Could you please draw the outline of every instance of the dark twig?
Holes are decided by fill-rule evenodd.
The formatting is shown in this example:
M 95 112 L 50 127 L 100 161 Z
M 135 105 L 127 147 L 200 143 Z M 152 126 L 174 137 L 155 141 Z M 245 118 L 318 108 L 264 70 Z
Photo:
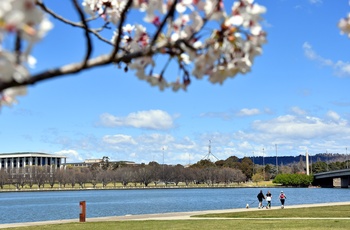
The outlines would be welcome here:
M 46 7 L 46 6 L 41 0 L 37 0 L 36 3 L 43 11 L 49 14 L 56 19 L 64 23 L 72 26 L 75 27 L 83 28 L 84 30 L 84 26 L 83 23 L 79 22 L 80 23 L 73 22 L 59 15 L 50 9 Z M 98 32 L 99 32 L 105 28 L 107 28 L 107 22 L 106 24 L 101 27 L 102 28 L 94 29 L 88 28 L 88 31 L 93 34 L 99 39 L 102 41 L 111 45 L 113 45 L 110 41 L 102 37 Z M 86 22 L 89 20 L 85 20 Z
M 7 82 L 0 81 L 0 92 L 7 88 L 19 86 L 32 85 L 42 81 L 52 79 L 61 76 L 68 76 L 69 74 L 73 74 L 81 72 L 81 71 L 89 69 L 114 63 L 124 62 L 127 63 L 136 58 L 148 56 L 154 55 L 152 54 L 157 53 L 164 47 L 162 47 L 156 50 L 152 50 L 149 48 L 142 51 L 134 52 L 135 53 L 126 54 L 118 58 L 111 60 L 109 55 L 102 55 L 95 58 L 89 59 L 86 65 L 81 69 L 81 62 L 77 63 L 70 64 L 60 67 L 48 70 L 38 74 L 33 75 L 29 78 L 19 82 L 13 79 Z
M 75 7 L 84 26 L 85 36 L 87 44 L 86 43 L 87 49 L 86 53 L 82 67 L 83 68 L 87 65 L 87 61 L 88 61 L 91 55 L 92 51 L 92 43 L 89 31 L 89 27 L 86 21 L 85 20 L 85 16 L 82 10 L 79 6 L 77 0 L 72 0 Z
M 168 19 L 171 18 L 173 18 L 178 0 L 175 0 L 172 4 L 167 14 L 158 28 L 158 29 L 154 35 L 152 40 L 150 44 L 151 47 L 153 47 L 156 41 L 157 40 L 160 33 L 163 29 L 166 24 Z
M 21 60 L 20 61 L 21 51 L 21 31 L 18 31 L 16 35 L 15 41 L 15 45 L 16 59 L 16 64 L 20 64 Z
M 122 29 L 124 22 L 126 19 L 126 13 L 127 13 L 129 9 L 132 5 L 133 0 L 129 0 L 126 5 L 122 12 L 121 16 L 120 17 L 120 21 L 118 27 L 118 35 L 116 40 L 114 44 L 114 48 L 112 52 L 111 51 L 110 59 L 113 60 L 118 52 L 122 34 Z

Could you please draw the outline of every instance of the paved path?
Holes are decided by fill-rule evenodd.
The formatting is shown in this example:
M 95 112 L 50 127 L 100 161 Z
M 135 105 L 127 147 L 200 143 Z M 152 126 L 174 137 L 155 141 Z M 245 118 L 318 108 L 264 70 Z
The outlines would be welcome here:
M 255 211 L 260 210 L 255 207 L 247 209 L 246 208 L 238 209 L 213 210 L 185 212 L 166 213 L 154 214 L 135 215 L 115 216 L 105 217 L 91 218 L 87 218 L 85 222 L 115 221 L 119 221 L 142 220 L 178 220 L 195 219 L 199 219 L 191 216 L 198 215 L 214 213 L 228 213 L 232 212 Z M 78 217 L 77 219 L 57 220 L 52 221 L 30 222 L 21 223 L 5 224 L 0 224 L 0 228 L 24 227 L 25 226 L 35 226 L 53 224 L 59 224 L 66 223 L 79 222 Z M 287 209 L 293 208 L 310 207 L 330 206 L 339 205 L 350 205 L 350 202 L 338 202 L 334 203 L 326 203 L 314 204 L 294 205 L 284 207 Z M 314 219 L 350 219 L 350 218 L 311 218 Z M 276 207 L 272 207 L 272 209 L 280 209 L 280 206 Z M 234 218 L 237 219 L 253 219 L 251 218 Z M 215 218 L 218 219 L 226 219 L 224 218 Z M 274 217 L 269 219 L 275 219 Z M 267 217 L 263 219 L 268 219 Z

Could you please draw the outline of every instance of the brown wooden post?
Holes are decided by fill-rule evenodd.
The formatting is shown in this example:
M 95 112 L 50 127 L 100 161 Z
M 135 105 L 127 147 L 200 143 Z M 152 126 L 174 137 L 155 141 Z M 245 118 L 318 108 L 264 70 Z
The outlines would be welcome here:
M 80 201 L 80 212 L 81 210 L 80 215 L 80 222 L 85 222 L 86 220 L 86 202 L 84 201 Z

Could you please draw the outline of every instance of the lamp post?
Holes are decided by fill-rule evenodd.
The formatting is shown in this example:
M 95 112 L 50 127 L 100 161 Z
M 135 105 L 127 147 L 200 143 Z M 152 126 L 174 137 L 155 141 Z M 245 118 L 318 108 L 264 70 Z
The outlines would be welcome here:
M 263 178 L 265 182 L 265 168 L 264 155 L 264 147 L 263 150 Z
M 347 153 L 347 146 L 346 148 L 346 152 L 347 166 L 347 170 L 349 167 L 349 161 Z
M 275 144 L 276 158 L 276 174 L 278 174 L 278 163 L 277 150 L 277 144 Z
M 254 151 L 252 152 L 253 156 L 253 176 L 255 172 L 255 162 Z
M 163 157 L 162 169 L 163 173 L 162 171 L 163 177 L 163 181 L 165 184 L 165 180 L 164 169 L 164 147 L 162 148 L 163 152 L 162 150 L 163 155 L 162 153 Z

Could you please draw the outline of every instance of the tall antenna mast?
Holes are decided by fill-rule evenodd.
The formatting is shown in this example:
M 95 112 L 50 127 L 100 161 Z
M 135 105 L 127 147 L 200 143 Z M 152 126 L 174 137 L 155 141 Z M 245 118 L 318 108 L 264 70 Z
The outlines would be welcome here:
M 209 140 L 208 152 L 207 156 L 206 154 L 204 158 L 201 159 L 204 160 L 202 159 L 210 160 L 210 156 L 214 157 L 216 160 L 219 160 L 216 156 L 212 154 L 211 149 L 211 140 Z

